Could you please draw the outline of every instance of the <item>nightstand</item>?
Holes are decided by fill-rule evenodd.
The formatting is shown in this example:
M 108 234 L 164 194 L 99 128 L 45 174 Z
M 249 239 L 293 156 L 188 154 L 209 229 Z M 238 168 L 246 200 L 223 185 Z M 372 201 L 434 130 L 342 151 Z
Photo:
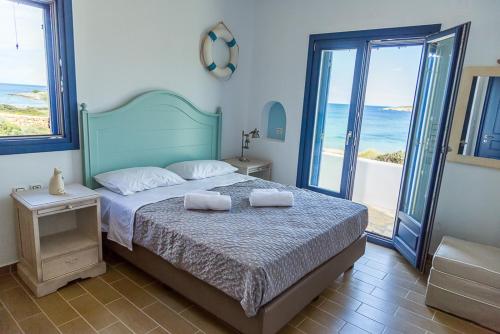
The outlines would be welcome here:
M 237 173 L 258 177 L 267 180 L 271 180 L 272 168 L 272 161 L 261 160 L 253 158 L 249 158 L 249 161 L 241 161 L 237 158 L 224 159 L 224 161 L 232 165 L 238 169 Z
M 10 195 L 14 198 L 17 221 L 17 239 L 19 260 L 17 267 L 20 277 L 38 298 L 55 291 L 69 282 L 76 279 L 97 276 L 106 272 L 106 266 L 102 259 L 100 208 L 99 193 L 80 185 L 75 184 L 66 186 L 66 195 L 50 195 L 47 189 L 32 190 L 16 192 Z

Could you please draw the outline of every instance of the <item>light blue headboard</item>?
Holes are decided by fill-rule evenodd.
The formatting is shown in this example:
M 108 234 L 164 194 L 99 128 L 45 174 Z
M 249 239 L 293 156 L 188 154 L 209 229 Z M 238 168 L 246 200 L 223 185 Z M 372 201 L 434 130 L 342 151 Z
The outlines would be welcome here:
M 83 104 L 82 117 L 82 129 L 84 184 L 93 189 L 100 186 L 92 179 L 97 174 L 113 170 L 131 167 L 146 166 L 153 166 L 164 167 L 173 162 L 202 159 L 220 159 L 221 121 L 221 112 L 211 113 L 202 112 L 186 99 L 172 92 L 166 91 L 153 91 L 138 96 L 125 105 L 111 111 L 96 113 L 88 112 Z

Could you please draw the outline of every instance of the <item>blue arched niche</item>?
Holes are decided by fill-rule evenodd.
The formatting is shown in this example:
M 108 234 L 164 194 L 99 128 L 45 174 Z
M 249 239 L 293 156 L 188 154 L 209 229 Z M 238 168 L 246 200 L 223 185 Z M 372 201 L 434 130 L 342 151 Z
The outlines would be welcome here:
M 283 106 L 280 102 L 275 101 L 271 101 L 264 106 L 263 115 L 263 128 L 265 129 L 266 137 L 270 139 L 284 141 L 286 133 L 286 114 L 285 110 Z

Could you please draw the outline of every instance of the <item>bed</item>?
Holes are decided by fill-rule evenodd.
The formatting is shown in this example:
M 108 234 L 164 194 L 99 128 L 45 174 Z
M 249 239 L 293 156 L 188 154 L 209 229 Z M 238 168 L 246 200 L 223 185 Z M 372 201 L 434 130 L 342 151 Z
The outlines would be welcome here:
M 308 191 L 245 176 L 231 175 L 198 186 L 231 195 L 233 202 L 232 212 L 191 212 L 183 209 L 181 196 L 154 197 L 133 209 L 133 217 L 129 232 L 130 248 L 119 239 L 106 240 L 105 246 L 243 333 L 275 333 L 316 297 L 339 275 L 350 268 L 356 260 L 364 254 L 366 239 L 364 232 L 367 222 L 367 209 L 361 205 Z M 155 91 L 141 95 L 122 107 L 104 113 L 90 113 L 84 110 L 82 115 L 84 178 L 86 185 L 94 189 L 99 187 L 92 177 L 100 173 L 128 167 L 147 166 L 163 167 L 180 160 L 220 159 L 221 113 L 204 113 L 178 94 L 165 91 Z M 251 208 L 248 203 L 248 195 L 252 188 L 282 188 L 293 192 L 297 204 L 289 208 Z M 129 199 L 115 197 L 104 190 L 101 194 L 103 210 L 107 215 L 106 219 L 113 215 L 112 205 L 123 207 Z

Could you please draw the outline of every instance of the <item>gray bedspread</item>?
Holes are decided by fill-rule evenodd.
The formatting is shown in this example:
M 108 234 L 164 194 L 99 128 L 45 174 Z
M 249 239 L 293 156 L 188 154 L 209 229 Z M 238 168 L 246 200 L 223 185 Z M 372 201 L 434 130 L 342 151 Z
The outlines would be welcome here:
M 254 316 L 260 307 L 270 301 L 305 275 L 341 251 L 362 235 L 367 225 L 367 209 L 363 205 L 288 186 L 257 179 L 213 189 L 232 197 L 232 208 L 230 212 L 188 211 L 183 208 L 183 198 L 174 198 L 145 206 L 136 212 L 133 241 L 160 256 L 175 266 L 190 273 L 239 301 L 247 316 Z M 275 188 L 292 191 L 295 197 L 295 206 L 288 208 L 251 208 L 248 197 L 253 188 Z

